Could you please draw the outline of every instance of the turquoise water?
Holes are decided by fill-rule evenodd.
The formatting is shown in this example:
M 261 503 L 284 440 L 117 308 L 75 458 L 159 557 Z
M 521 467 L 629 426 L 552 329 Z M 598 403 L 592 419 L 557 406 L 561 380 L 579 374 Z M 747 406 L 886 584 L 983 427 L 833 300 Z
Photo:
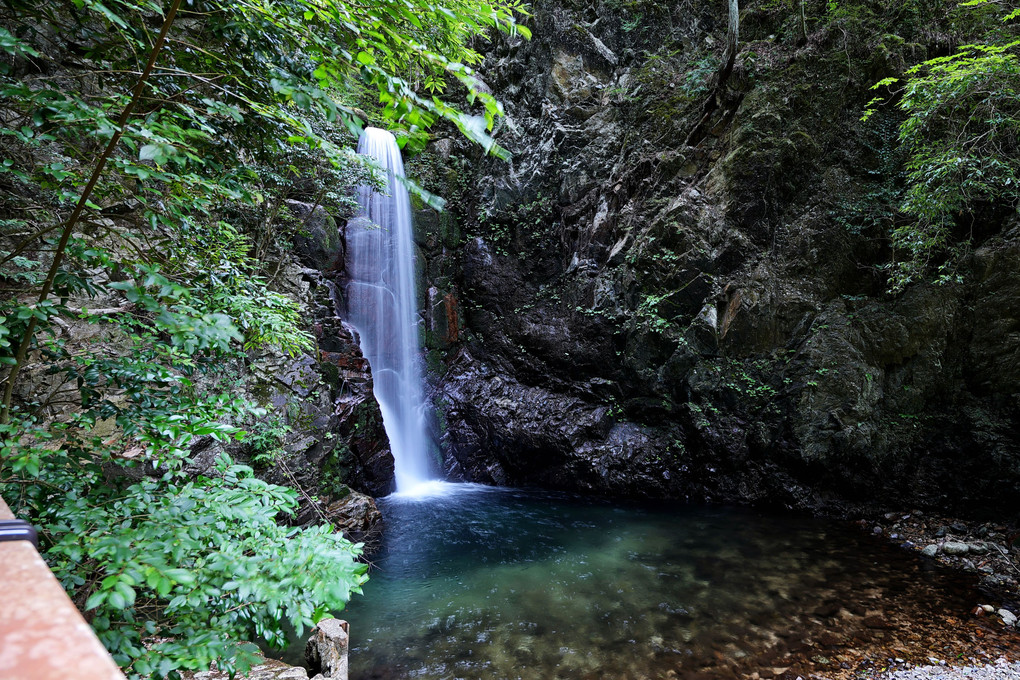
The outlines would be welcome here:
M 748 668 L 787 666 L 819 649 L 814 665 L 836 664 L 840 650 L 860 642 L 853 634 L 885 636 L 862 621 L 932 619 L 935 612 L 968 606 L 967 594 L 954 597 L 946 575 L 846 524 L 725 509 L 620 507 L 548 493 L 455 484 L 448 493 L 413 500 L 394 496 L 379 501 L 387 526 L 366 588 L 341 615 L 351 622 L 351 678 L 483 678 L 488 679 L 738 677 Z M 822 644 L 834 631 L 845 639 L 842 647 Z

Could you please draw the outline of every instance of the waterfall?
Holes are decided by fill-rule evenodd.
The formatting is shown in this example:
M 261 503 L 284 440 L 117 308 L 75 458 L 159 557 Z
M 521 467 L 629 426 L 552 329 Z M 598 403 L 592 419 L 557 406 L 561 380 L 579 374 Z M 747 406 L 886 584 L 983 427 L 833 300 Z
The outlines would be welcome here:
M 407 189 L 397 178 L 405 176 L 400 151 L 393 134 L 377 128 L 366 128 L 359 142 L 358 153 L 374 158 L 387 175 L 385 194 L 363 185 L 359 190 L 360 216 L 348 223 L 346 267 L 349 278 L 346 288 L 349 321 L 359 333 L 362 352 L 370 364 L 374 382 L 374 393 L 380 406 L 395 465 L 396 492 L 406 492 L 432 478 L 429 467 L 422 374 L 419 364 L 419 338 L 416 308 L 414 250 L 410 205 Z

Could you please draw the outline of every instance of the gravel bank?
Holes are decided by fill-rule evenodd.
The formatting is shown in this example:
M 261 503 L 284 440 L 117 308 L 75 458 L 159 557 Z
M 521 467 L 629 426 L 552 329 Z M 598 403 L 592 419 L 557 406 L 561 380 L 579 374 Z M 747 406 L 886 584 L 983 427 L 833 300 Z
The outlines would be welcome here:
M 1020 600 L 1020 527 L 1015 523 L 975 522 L 915 510 L 888 513 L 858 521 L 863 529 L 883 536 L 906 549 L 919 552 L 929 558 L 958 570 L 975 574 L 982 588 L 996 596 L 996 609 L 1004 607 L 1016 614 Z
M 1020 662 L 1009 662 L 1004 659 L 1000 659 L 995 662 L 970 666 L 955 666 L 941 665 L 919 666 L 904 670 L 894 670 L 875 677 L 879 680 L 1020 680 Z

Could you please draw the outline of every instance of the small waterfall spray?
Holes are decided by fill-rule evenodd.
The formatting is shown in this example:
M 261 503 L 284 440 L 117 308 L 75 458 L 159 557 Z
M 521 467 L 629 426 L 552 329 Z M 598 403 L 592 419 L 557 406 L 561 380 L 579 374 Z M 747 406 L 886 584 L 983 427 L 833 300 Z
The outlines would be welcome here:
M 432 478 L 429 467 L 422 375 L 419 364 L 419 343 L 415 293 L 414 248 L 409 196 L 405 187 L 397 178 L 405 176 L 400 151 L 393 134 L 377 128 L 366 128 L 359 142 L 358 153 L 374 158 L 387 174 L 386 194 L 367 186 L 359 188 L 360 217 L 347 224 L 347 270 L 349 278 L 346 288 L 349 321 L 359 332 L 362 350 L 371 367 L 376 398 L 380 405 L 395 464 L 396 491 L 404 493 Z

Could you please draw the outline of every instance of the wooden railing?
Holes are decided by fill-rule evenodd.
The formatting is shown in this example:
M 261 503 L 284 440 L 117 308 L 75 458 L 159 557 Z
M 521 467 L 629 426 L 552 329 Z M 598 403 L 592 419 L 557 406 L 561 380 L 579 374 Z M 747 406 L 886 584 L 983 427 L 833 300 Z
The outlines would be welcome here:
M 0 679 L 9 680 L 125 680 L 123 675 L 38 553 L 32 542 L 25 540 L 0 541 Z M 0 498 L 0 521 L 15 519 L 6 503 Z

